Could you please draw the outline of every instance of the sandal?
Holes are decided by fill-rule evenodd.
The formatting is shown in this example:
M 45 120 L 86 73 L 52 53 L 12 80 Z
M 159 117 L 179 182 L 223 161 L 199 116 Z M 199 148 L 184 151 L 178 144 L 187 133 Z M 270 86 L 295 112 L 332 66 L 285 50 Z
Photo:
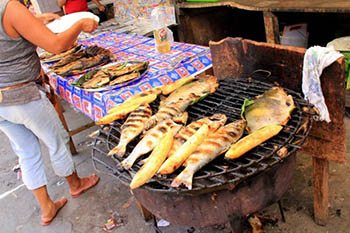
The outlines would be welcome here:
M 94 174 L 88 177 L 82 178 L 83 179 L 87 179 L 88 181 L 84 183 L 84 185 L 78 189 L 78 190 L 74 192 L 70 191 L 70 193 L 73 198 L 77 198 L 78 197 L 83 193 L 89 189 L 93 187 L 98 183 L 100 179 L 97 175 Z
M 56 212 L 53 217 L 50 218 L 46 217 L 41 217 L 41 224 L 42 226 L 46 226 L 50 224 L 57 215 L 59 212 L 65 205 L 68 201 L 67 198 L 61 198 L 61 199 L 55 202 L 56 207 L 58 203 L 58 206 L 56 210 Z

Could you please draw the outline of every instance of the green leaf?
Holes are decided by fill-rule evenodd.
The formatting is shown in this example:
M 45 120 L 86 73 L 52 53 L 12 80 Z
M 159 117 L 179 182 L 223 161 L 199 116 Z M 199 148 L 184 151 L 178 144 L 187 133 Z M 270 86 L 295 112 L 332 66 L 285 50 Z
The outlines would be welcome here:
M 246 108 L 254 103 L 254 100 L 251 100 L 246 98 L 245 97 L 244 102 L 241 108 L 241 116 L 244 120 L 244 113 L 246 109 Z
M 205 94 L 196 100 L 192 101 L 191 104 L 192 105 L 202 100 L 208 96 L 210 94 L 208 93 Z

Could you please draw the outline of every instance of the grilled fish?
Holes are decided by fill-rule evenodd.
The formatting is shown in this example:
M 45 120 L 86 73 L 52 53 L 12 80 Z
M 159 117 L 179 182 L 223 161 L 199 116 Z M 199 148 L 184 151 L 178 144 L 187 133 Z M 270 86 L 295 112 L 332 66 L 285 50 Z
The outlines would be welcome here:
M 116 78 L 109 83 L 110 86 L 114 85 L 119 84 L 133 80 L 139 77 L 140 77 L 140 73 L 136 72 L 135 72 L 133 73 L 132 73 L 120 76 Z
M 281 87 L 273 87 L 262 94 L 258 96 L 253 99 L 253 104 L 246 107 L 244 112 L 244 116 L 247 122 L 247 131 L 250 133 L 255 131 L 265 126 L 274 124 L 285 125 L 290 118 L 291 113 L 295 107 L 294 102 L 292 96 L 287 94 Z
M 191 104 L 196 102 L 205 96 L 211 93 L 215 92 L 219 85 L 217 78 L 213 76 L 208 75 L 204 77 L 180 87 L 169 95 L 165 100 L 161 101 L 160 106 L 160 107 L 169 105 L 180 102 L 181 100 L 186 107 Z
M 59 54 L 55 54 L 46 52 L 40 55 L 40 59 L 42 59 L 44 61 L 51 60 L 53 61 L 57 59 L 61 59 L 69 55 L 70 54 L 74 53 L 80 50 L 81 49 L 81 45 L 79 45 Z
M 82 84 L 82 87 L 85 88 L 97 88 L 102 86 L 110 82 L 110 78 L 108 74 L 108 73 L 103 72 L 102 70 L 98 70 L 90 79 Z
M 112 149 L 107 155 L 111 155 L 115 154 L 120 157 L 124 156 L 128 143 L 130 142 L 140 134 L 143 130 L 146 122 L 152 114 L 152 112 L 151 108 L 148 104 L 144 104 L 130 114 L 127 119 L 121 127 L 121 131 L 120 140 L 117 146 Z
M 180 102 L 178 103 L 177 103 L 165 106 L 159 108 L 158 112 L 151 117 L 147 122 L 146 125 L 145 130 L 147 130 L 151 128 L 158 123 L 164 120 L 169 119 L 174 119 L 175 123 L 177 121 L 176 117 L 181 116 L 186 108 L 184 108 L 184 105 Z
M 169 157 L 176 152 L 178 148 L 186 142 L 203 124 L 207 124 L 209 128 L 209 132 L 214 132 L 219 128 L 226 124 L 227 118 L 224 114 L 214 114 L 213 116 L 202 118 L 196 121 L 191 123 L 185 127 L 184 127 L 180 130 L 178 134 L 176 134 L 174 140 L 173 145 L 169 153 Z
M 164 136 L 166 132 L 171 131 L 174 135 L 181 129 L 182 125 L 175 123 L 172 119 L 168 119 L 155 126 L 155 127 L 148 131 L 142 139 L 136 146 L 132 152 L 126 159 L 122 161 L 121 165 L 126 169 L 130 169 L 136 160 L 141 156 L 153 150 L 155 146 L 159 143 L 162 137 Z M 187 120 L 183 122 L 184 124 Z
M 81 58 L 84 57 L 85 53 L 82 51 L 78 52 L 75 53 L 71 54 L 70 54 L 63 58 L 59 61 L 50 67 L 52 68 L 56 68 L 64 66 Z
M 126 66 L 120 69 L 121 68 L 110 68 L 108 69 L 108 73 L 113 77 L 117 77 L 123 75 L 133 72 L 140 72 L 148 68 L 149 62 L 142 62 L 140 63 L 128 66 Z
M 207 124 L 203 124 L 199 129 L 199 130 L 192 135 L 187 141 L 178 148 L 174 154 L 165 161 L 159 169 L 158 173 L 163 174 L 170 174 L 172 173 L 181 166 L 184 161 L 194 152 L 207 136 L 209 132 L 209 128 Z
M 197 149 L 187 160 L 187 165 L 185 169 L 174 179 L 171 185 L 173 187 L 178 187 L 183 183 L 188 189 L 192 189 L 192 184 L 193 176 L 197 171 L 223 153 L 229 149 L 232 143 L 236 142 L 243 134 L 246 123 L 244 120 L 238 120 L 234 122 L 226 125 L 222 127 L 215 132 L 210 134 L 204 141 Z
M 132 180 L 130 184 L 130 188 L 133 189 L 137 188 L 141 186 L 147 182 L 155 175 L 157 171 L 164 161 L 165 160 L 170 148 L 173 141 L 173 133 L 170 131 L 168 131 L 161 140 L 160 142 L 155 148 L 152 152 L 148 159 L 147 163 L 144 164 L 135 175 Z
M 97 55 L 93 57 L 85 58 L 85 57 L 78 60 L 70 63 L 62 67 L 57 68 L 53 69 L 54 72 L 60 75 L 64 76 L 77 74 L 81 72 L 85 69 L 98 65 L 103 64 L 105 64 L 110 61 L 110 57 L 106 55 Z

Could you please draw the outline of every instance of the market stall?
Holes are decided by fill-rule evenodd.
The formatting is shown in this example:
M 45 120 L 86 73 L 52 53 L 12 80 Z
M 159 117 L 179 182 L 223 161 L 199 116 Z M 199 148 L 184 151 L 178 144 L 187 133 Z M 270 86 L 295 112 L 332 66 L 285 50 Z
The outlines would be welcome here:
M 212 67 L 212 63 L 209 48 L 196 45 L 180 43 L 175 42 L 170 53 L 162 54 L 155 52 L 154 43 L 154 39 L 141 36 L 112 32 L 106 32 L 80 42 L 83 46 L 96 45 L 110 50 L 115 56 L 117 61 L 121 62 L 126 61 L 149 61 L 149 67 L 146 73 L 138 80 L 127 85 L 104 91 L 87 91 L 81 88 L 72 85 L 72 83 L 80 77 L 80 75 L 63 77 L 49 70 L 52 63 L 47 63 L 43 64 L 43 69 L 50 79 L 50 83 L 58 95 L 93 120 L 97 120 L 106 114 L 107 110 L 123 102 L 129 97 L 143 91 L 156 87 L 161 86 L 187 76 L 199 74 Z

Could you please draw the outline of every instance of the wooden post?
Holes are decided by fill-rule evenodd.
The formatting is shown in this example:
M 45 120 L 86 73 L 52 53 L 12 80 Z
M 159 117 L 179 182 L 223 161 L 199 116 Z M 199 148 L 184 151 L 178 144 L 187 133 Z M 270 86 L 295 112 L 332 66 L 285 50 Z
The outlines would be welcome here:
M 272 12 L 268 12 L 264 11 L 263 13 L 265 29 L 266 37 L 266 41 L 269 43 L 276 44 L 280 44 L 279 31 L 279 26 L 278 19 Z
M 71 136 L 70 131 L 68 127 L 68 125 L 63 114 L 63 109 L 59 101 L 58 97 L 54 94 L 52 94 L 50 99 L 52 103 L 53 104 L 56 111 L 63 125 L 63 126 L 69 134 L 69 142 L 70 150 L 72 154 L 73 155 L 77 154 L 77 151 Z
M 328 216 L 329 194 L 328 178 L 329 174 L 329 161 L 324 159 L 321 159 L 313 157 L 313 167 L 314 189 L 314 212 L 315 222 L 320 225 L 325 225 L 327 224 Z

